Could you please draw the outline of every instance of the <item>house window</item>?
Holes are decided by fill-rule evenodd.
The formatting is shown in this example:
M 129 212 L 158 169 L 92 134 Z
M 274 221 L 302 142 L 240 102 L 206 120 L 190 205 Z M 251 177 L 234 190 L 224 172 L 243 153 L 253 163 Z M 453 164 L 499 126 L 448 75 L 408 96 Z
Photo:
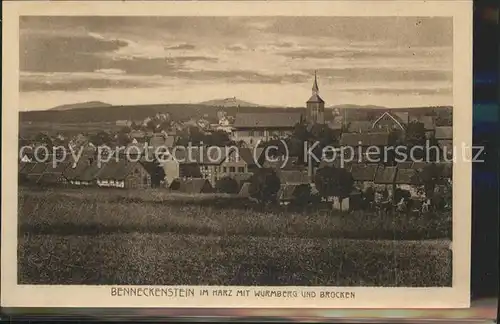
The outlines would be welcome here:
M 238 167 L 238 172 L 240 173 L 244 173 L 244 167 Z
M 227 173 L 227 167 L 223 167 L 223 173 Z
M 249 131 L 249 136 L 254 136 L 254 131 Z
M 235 172 L 235 167 L 230 167 L 229 170 L 232 174 L 233 173 Z

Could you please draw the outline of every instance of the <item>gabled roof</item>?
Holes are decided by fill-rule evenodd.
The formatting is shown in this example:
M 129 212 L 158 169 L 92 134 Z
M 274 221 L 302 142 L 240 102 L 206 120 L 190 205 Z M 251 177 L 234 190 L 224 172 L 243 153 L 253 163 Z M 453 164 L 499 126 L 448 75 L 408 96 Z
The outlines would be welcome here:
M 343 146 L 385 146 L 389 144 L 389 139 L 390 137 L 388 133 L 344 133 L 341 137 L 340 144 Z
M 20 171 L 21 174 L 25 174 L 25 175 L 30 173 L 30 171 L 34 168 L 37 163 L 35 162 L 26 162 L 24 166 Z
M 258 161 L 260 166 L 260 164 L 259 159 L 260 161 L 263 150 L 262 148 L 258 148 L 254 151 L 253 149 L 247 148 L 239 148 L 237 149 L 233 149 L 229 150 L 229 154 L 225 157 L 223 162 L 227 162 L 228 159 L 235 154 L 238 154 L 239 161 L 241 161 L 245 162 L 245 163 L 250 166 L 256 166 Z
M 342 168 L 341 161 L 341 159 L 336 159 L 332 161 L 321 160 L 319 165 L 318 168 L 329 167 Z M 344 161 L 344 163 L 343 168 L 347 170 L 348 171 L 350 171 L 353 164 L 353 162 L 348 161 Z
M 316 93 L 315 93 L 308 99 L 307 103 L 324 103 L 324 100 Z
M 296 197 L 294 197 L 296 189 L 302 184 L 281 184 L 280 188 L 277 194 L 277 198 L 280 200 L 292 200 Z
M 251 184 L 250 182 L 244 182 L 240 190 L 238 195 L 242 197 L 250 197 L 249 190 L 249 188 Z
M 411 169 L 413 164 L 413 162 L 409 161 L 404 161 L 406 162 L 401 162 L 397 163 L 398 170 L 399 169 Z
M 374 182 L 380 184 L 390 184 L 394 183 L 395 177 L 397 172 L 397 168 L 395 167 L 379 167 L 377 170 Z
M 102 180 L 115 180 L 114 175 L 118 169 L 119 167 L 119 162 L 115 159 L 111 159 L 111 160 L 104 164 L 100 171 L 96 176 L 97 179 Z
M 374 164 L 352 164 L 352 166 L 351 170 L 352 176 L 355 181 L 374 181 L 378 166 Z
M 438 140 L 452 140 L 453 138 L 453 127 L 449 126 L 440 126 L 435 128 L 435 138 Z
M 384 112 L 378 119 L 374 121 L 373 126 L 379 122 L 380 120 L 386 116 L 390 118 L 403 129 L 404 129 L 406 124 L 408 124 L 408 113 L 404 112 L 396 112 L 392 113 L 388 112 Z
M 427 130 L 433 130 L 436 128 L 435 124 L 435 120 L 433 116 L 421 116 L 417 117 L 411 117 L 410 120 L 411 122 L 416 121 L 421 123 L 424 125 L 424 129 Z
M 43 172 L 48 173 L 53 173 L 62 174 L 65 170 L 65 169 L 71 165 L 71 163 L 67 161 L 64 161 L 59 163 L 54 167 L 52 163 L 49 163 L 45 171 Z
M 366 132 L 369 131 L 373 129 L 373 123 L 369 121 L 353 121 L 349 123 L 347 131 L 349 132 L 356 133 Z
M 33 168 L 29 171 L 29 174 L 37 174 L 41 175 L 45 171 L 49 164 L 50 163 L 38 162 L 37 162 Z
M 235 122 L 233 126 L 235 128 L 292 128 L 298 123 L 302 121 L 302 114 L 293 112 L 283 112 L 277 113 L 271 112 L 269 113 L 237 113 L 236 116 Z
M 97 161 L 94 161 L 82 172 L 74 178 L 75 180 L 84 181 L 92 181 L 96 179 L 97 174 L 101 171 L 103 166 L 98 164 Z
M 233 175 L 232 174 L 232 178 L 238 182 L 239 186 L 241 186 L 245 183 L 249 181 L 253 174 L 251 173 L 237 173 Z
M 88 159 L 84 158 L 80 158 L 76 163 L 72 163 L 64 170 L 63 174 L 66 179 L 71 180 L 75 180 L 81 176 L 85 170 L 89 167 L 89 163 Z
M 177 179 L 172 182 L 178 182 L 179 184 L 179 190 L 186 193 L 205 193 L 213 191 L 213 188 L 210 183 L 207 179 L 198 178 L 195 178 L 191 179 Z
M 44 173 L 38 178 L 37 183 L 48 184 L 53 184 L 60 183 L 62 176 L 62 174 L 58 173 Z
M 416 185 L 420 184 L 420 179 L 418 175 L 418 171 L 414 169 L 398 169 L 395 181 L 396 184 L 407 184 Z
M 299 162 L 299 158 L 297 157 L 289 157 L 286 161 L 282 158 L 275 158 L 271 161 L 269 160 L 265 160 L 262 165 L 263 168 L 271 168 L 277 170 L 277 171 L 282 170 L 295 170 L 304 168 L 302 166 L 298 166 L 297 163 Z

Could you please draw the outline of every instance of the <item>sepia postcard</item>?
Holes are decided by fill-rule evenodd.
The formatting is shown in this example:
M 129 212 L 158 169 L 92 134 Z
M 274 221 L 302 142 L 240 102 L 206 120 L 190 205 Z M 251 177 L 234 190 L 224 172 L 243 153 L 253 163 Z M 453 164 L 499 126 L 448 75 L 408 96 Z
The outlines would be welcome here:
M 2 307 L 138 307 L 321 308 L 469 308 L 470 287 L 471 166 L 481 149 L 472 146 L 472 1 L 296 1 L 16 2 L 3 3 L 2 176 L 1 300 Z

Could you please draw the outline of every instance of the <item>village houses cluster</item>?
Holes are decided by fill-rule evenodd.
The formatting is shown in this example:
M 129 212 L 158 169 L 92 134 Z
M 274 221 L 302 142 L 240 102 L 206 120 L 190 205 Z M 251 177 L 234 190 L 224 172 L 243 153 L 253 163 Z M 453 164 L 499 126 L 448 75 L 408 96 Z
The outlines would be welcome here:
M 229 116 L 222 111 L 218 114 L 218 123 L 214 124 L 203 118 L 183 122 L 175 121 L 167 114 L 158 114 L 141 122 L 122 120 L 116 122 L 119 127 L 128 128 L 127 134 L 117 133 L 115 139 L 125 135 L 128 139 L 127 145 L 136 147 L 137 160 L 111 159 L 104 163 L 97 163 L 95 152 L 100 143 L 94 143 L 89 135 L 80 134 L 68 139 L 60 135 L 51 137 L 45 134 L 34 139 L 19 138 L 19 146 L 47 145 L 47 140 L 73 149 L 83 148 L 81 157 L 76 161 L 70 157 L 54 166 L 49 158 L 47 162 L 38 162 L 33 157 L 33 151 L 26 151 L 19 159 L 19 182 L 29 184 L 110 187 L 134 189 L 140 188 L 161 187 L 192 193 L 214 192 L 217 181 L 228 176 L 238 181 L 240 195 L 248 196 L 248 181 L 255 170 L 261 167 L 275 168 L 281 182 L 281 189 L 278 194 L 280 201 L 286 204 L 293 196 L 294 189 L 301 184 L 313 185 L 314 174 L 318 169 L 333 163 L 322 162 L 313 168 L 296 162 L 297 158 L 289 158 L 285 166 L 278 162 L 266 161 L 259 143 L 291 136 L 297 124 L 315 125 L 319 124 L 328 126 L 339 138 L 338 145 L 364 149 L 369 146 L 384 147 L 390 144 L 391 131 L 397 130 L 404 134 L 411 122 L 423 123 L 426 138 L 434 138 L 441 148 L 452 146 L 452 126 L 437 126 L 434 116 L 413 116 L 407 112 L 389 110 L 370 120 L 349 120 L 349 109 L 333 110 L 333 116 L 325 116 L 325 103 L 319 94 L 318 82 L 315 75 L 311 96 L 306 103 L 305 114 L 300 112 L 278 112 L 238 113 L 234 116 Z M 364 190 L 371 186 L 392 191 L 396 188 L 408 190 L 415 199 L 422 195 L 417 186 L 415 174 L 424 168 L 427 163 L 407 161 L 390 166 L 365 161 L 341 165 L 352 174 L 357 189 Z M 152 147 L 175 147 L 182 133 L 194 127 L 203 133 L 224 132 L 238 146 L 238 150 L 222 150 L 223 154 L 216 157 L 207 156 L 207 150 L 195 150 L 191 159 L 184 159 L 180 156 L 173 156 L 160 162 L 146 158 Z M 451 164 L 446 164 L 444 176 L 451 180 L 452 171 Z M 339 161 L 333 161 L 334 166 L 339 167 Z M 186 153 L 177 150 L 177 155 Z

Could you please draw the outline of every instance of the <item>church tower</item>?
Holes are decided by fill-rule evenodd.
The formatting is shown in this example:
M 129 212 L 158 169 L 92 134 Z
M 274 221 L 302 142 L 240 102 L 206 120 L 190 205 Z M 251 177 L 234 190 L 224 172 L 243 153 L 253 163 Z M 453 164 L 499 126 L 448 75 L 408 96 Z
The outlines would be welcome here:
M 306 104 L 306 108 L 307 122 L 311 124 L 324 124 L 324 107 L 325 103 L 323 99 L 319 95 L 319 89 L 317 79 L 316 70 L 315 72 L 314 81 L 312 89 L 312 95 Z

